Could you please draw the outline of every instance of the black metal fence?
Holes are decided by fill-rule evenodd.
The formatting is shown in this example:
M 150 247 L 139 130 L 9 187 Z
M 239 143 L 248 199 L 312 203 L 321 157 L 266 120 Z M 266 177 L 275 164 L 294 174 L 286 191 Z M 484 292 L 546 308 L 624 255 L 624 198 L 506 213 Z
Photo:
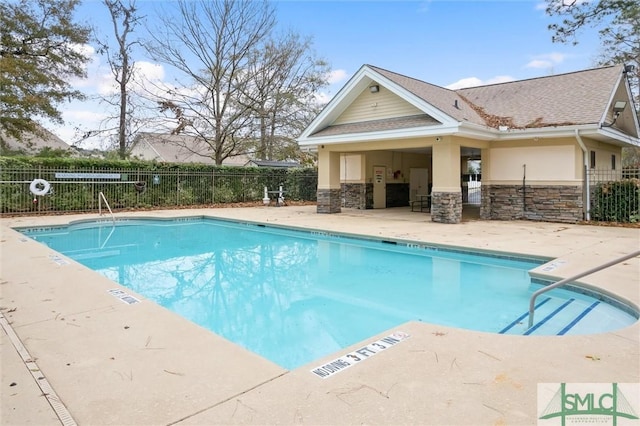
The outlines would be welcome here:
M 248 168 L 200 171 L 132 169 L 68 168 L 38 167 L 0 167 L 0 215 L 25 214 L 42 214 L 58 212 L 82 212 L 97 211 L 99 207 L 99 194 L 103 193 L 112 210 L 178 208 L 182 207 L 240 203 L 262 202 L 265 196 L 264 190 L 275 191 L 282 185 L 286 200 L 316 201 L 317 171 L 313 169 L 271 169 L 267 171 Z M 616 170 L 589 170 L 589 194 L 590 216 L 591 221 L 640 223 L 640 168 Z M 472 188 L 479 193 L 480 188 Z
M 103 193 L 112 210 L 159 208 L 173 208 L 235 203 L 263 202 L 265 186 L 269 191 L 278 190 L 282 185 L 286 200 L 316 201 L 317 173 L 314 169 L 300 169 L 296 171 L 275 169 L 255 171 L 250 168 L 239 168 L 233 171 L 225 170 L 196 171 L 125 169 L 62 169 L 39 167 L 35 168 L 0 168 L 0 214 L 43 214 L 55 212 L 85 212 L 99 210 L 99 194 Z
M 620 170 L 604 170 L 592 169 L 588 171 L 589 177 L 589 202 L 590 208 L 589 215 L 591 221 L 631 223 L 640 223 L 640 168 L 628 168 Z

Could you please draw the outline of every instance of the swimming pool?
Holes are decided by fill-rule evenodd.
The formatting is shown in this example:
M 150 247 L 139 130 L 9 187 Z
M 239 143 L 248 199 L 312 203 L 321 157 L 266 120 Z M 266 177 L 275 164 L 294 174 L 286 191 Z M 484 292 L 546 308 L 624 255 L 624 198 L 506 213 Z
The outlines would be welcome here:
M 114 227 L 111 222 L 76 223 L 66 227 L 23 229 L 19 231 L 194 322 L 288 369 L 300 366 L 411 320 L 497 333 L 525 334 L 529 296 L 543 284 L 532 281 L 527 272 L 544 261 L 510 256 L 491 256 L 396 241 L 379 241 L 204 218 L 184 218 L 176 220 L 119 220 Z M 535 325 L 530 334 L 585 334 L 617 329 L 635 322 L 638 316 L 630 309 L 620 309 L 584 294 L 557 289 L 539 297 Z

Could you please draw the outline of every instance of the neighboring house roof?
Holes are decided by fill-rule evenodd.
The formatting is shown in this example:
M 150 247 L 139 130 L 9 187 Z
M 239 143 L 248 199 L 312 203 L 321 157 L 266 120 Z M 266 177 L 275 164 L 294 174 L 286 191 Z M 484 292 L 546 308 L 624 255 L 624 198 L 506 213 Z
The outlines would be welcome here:
M 7 135 L 3 132 L 0 139 L 4 141 L 4 145 L 9 149 L 22 151 L 28 154 L 36 154 L 44 148 L 67 150 L 71 153 L 76 153 L 76 150 L 53 133 L 38 125 L 38 133 L 24 133 L 20 141 L 13 137 Z
M 300 167 L 300 164 L 296 162 L 284 161 L 279 161 L 257 160 L 251 160 L 244 165 L 250 166 L 254 165 L 258 167 L 263 167 L 286 168 L 291 168 Z
M 198 138 L 188 135 L 178 135 L 155 133 L 141 133 L 136 139 L 131 148 L 130 154 L 143 160 L 178 163 L 216 164 L 210 156 L 210 146 Z M 223 162 L 223 165 L 243 166 L 248 160 L 245 155 L 226 158 Z
M 382 138 L 446 135 L 453 134 L 485 140 L 527 138 L 538 136 L 566 135 L 577 130 L 592 138 L 623 145 L 638 145 L 640 131 L 624 66 L 618 65 L 525 80 L 454 90 L 444 88 L 374 66 L 364 65 L 336 95 L 302 134 L 298 141 L 301 146 L 323 143 L 370 140 L 377 134 Z M 356 98 L 371 86 L 378 84 L 401 98 L 423 113 L 409 116 L 369 119 L 346 123 L 333 124 Z M 613 125 L 613 105 L 618 99 L 627 102 L 627 107 Z

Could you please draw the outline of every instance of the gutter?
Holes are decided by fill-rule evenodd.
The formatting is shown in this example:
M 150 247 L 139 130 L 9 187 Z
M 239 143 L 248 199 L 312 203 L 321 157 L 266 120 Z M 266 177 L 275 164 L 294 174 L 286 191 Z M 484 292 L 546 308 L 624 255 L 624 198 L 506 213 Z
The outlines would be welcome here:
M 585 220 L 590 221 L 590 197 L 589 172 L 588 155 L 588 151 L 579 133 L 579 129 L 575 129 L 575 136 L 578 143 L 583 152 L 584 168 L 584 173 L 585 197 L 586 200 L 585 205 L 586 205 L 585 210 Z

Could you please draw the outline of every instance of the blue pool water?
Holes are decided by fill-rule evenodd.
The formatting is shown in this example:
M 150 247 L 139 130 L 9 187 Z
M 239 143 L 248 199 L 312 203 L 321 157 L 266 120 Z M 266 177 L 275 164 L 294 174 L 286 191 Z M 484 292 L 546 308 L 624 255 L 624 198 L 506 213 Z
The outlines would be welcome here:
M 300 366 L 411 320 L 489 332 L 511 334 L 587 334 L 617 329 L 635 322 L 638 316 L 581 293 L 557 289 L 538 297 L 534 328 L 527 331 L 529 297 L 543 284 L 533 283 L 527 271 L 540 265 L 540 260 L 490 256 L 458 251 L 450 251 L 413 244 L 379 241 L 199 218 L 169 221 L 131 220 L 120 221 L 114 226 L 109 222 L 76 224 L 66 227 L 23 229 L 19 231 L 194 322 L 288 369 Z

